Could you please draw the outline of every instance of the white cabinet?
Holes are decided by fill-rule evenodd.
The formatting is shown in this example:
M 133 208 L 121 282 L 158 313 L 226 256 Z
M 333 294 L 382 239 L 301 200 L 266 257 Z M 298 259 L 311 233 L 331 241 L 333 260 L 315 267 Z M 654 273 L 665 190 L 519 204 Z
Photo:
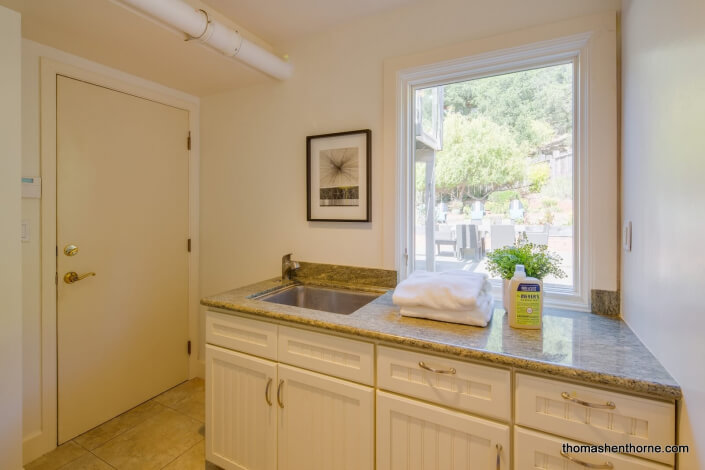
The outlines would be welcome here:
M 604 444 L 646 446 L 666 446 L 675 444 L 675 407 L 671 404 L 592 388 L 523 374 L 516 374 L 515 411 L 517 423 L 529 427 L 593 444 Z M 670 465 L 674 463 L 674 454 L 642 452 L 639 457 L 652 459 Z
M 350 374 L 366 380 L 373 375 L 374 345 L 286 327 L 279 333 L 276 325 L 243 318 L 208 312 L 207 323 L 206 370 L 206 459 L 227 470 L 372 470 L 374 466 L 374 388 L 224 348 L 236 348 L 249 353 L 258 353 L 269 358 L 279 357 L 277 343 L 284 348 L 280 360 L 293 362 L 302 366 L 345 377 Z M 339 371 L 332 368 L 335 363 L 339 363 Z
M 211 345 L 206 345 L 206 423 L 206 459 L 226 469 L 251 470 L 275 470 L 277 450 L 277 409 L 274 405 L 273 398 L 277 382 L 277 366 L 274 362 L 242 354 Z
M 415 352 L 380 346 L 377 355 L 377 368 L 378 388 L 419 398 L 453 408 L 506 421 L 511 419 L 511 382 L 509 370 L 484 366 Z
M 277 361 L 277 325 L 250 319 L 209 311 L 206 317 L 206 343 Z
M 563 452 L 563 444 L 574 446 L 580 445 L 576 442 L 529 430 L 516 426 L 514 443 L 515 469 L 558 470 L 583 470 L 587 468 L 611 470 L 667 470 L 673 468 L 659 464 L 619 454 L 605 453 L 606 454 L 569 453 Z
M 280 364 L 278 399 L 280 408 L 278 419 L 279 442 L 278 446 L 279 470 L 306 470 L 310 469 L 363 470 L 374 468 L 374 393 L 372 388 L 293 367 Z
M 477 469 L 498 470 L 509 469 L 510 443 L 510 432 L 508 426 L 410 399 L 383 392 L 377 392 L 377 470 L 414 470 Z
M 675 462 L 672 454 L 643 453 L 633 456 L 618 454 L 597 454 L 561 455 L 562 443 L 658 445 L 676 444 L 675 405 L 667 403 L 494 367 L 381 345 L 244 317 L 208 311 L 206 322 L 206 459 L 228 470 L 464 470 L 554 469 L 609 468 L 616 470 L 668 470 Z

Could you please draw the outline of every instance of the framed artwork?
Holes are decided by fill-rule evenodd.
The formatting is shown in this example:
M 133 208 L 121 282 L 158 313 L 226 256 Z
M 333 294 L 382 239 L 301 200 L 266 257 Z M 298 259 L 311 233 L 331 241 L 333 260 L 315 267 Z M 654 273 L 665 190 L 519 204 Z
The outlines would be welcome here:
M 371 131 L 367 129 L 307 137 L 307 221 L 369 222 L 371 218 Z

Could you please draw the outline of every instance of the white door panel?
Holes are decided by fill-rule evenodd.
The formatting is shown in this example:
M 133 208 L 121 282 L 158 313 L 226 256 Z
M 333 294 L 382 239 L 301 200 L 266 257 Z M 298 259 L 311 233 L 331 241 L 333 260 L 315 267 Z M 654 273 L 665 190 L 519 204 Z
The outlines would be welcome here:
M 63 442 L 127 410 L 188 378 L 188 359 L 186 345 L 188 330 L 188 254 L 186 248 L 188 233 L 188 112 L 183 110 L 66 77 L 57 76 L 57 246 L 58 297 L 57 302 L 59 443 Z M 62 278 L 68 272 L 86 273 L 95 271 L 96 275 L 68 285 Z M 76 245 L 79 251 L 73 256 L 64 255 L 64 246 Z

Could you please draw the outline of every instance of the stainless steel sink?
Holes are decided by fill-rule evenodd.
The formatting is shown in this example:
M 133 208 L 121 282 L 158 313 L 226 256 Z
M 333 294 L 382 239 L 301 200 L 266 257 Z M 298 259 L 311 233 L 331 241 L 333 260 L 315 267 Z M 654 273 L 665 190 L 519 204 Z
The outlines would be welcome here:
M 274 303 L 347 315 L 359 309 L 381 295 L 382 294 L 375 293 L 300 285 L 295 285 L 256 298 L 256 299 Z

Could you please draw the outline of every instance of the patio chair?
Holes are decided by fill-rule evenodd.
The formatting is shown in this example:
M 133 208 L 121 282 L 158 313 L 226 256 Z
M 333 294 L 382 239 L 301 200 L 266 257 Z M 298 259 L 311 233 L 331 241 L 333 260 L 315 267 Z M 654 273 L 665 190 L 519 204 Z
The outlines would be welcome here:
M 515 228 L 514 224 L 496 224 L 491 226 L 490 230 L 491 242 L 491 247 L 493 250 L 506 247 L 507 246 L 514 246 L 516 241 Z
M 527 241 L 535 245 L 547 245 L 549 236 L 549 226 L 547 225 L 536 227 L 528 227 L 525 233 Z
M 450 246 L 453 253 L 455 253 L 457 249 L 457 240 L 456 233 L 453 229 L 449 228 L 440 229 L 439 227 L 439 231 L 434 232 L 434 242 L 436 246 L 437 255 L 440 255 L 441 251 L 441 246 L 445 245 Z
M 471 224 L 460 224 L 456 226 L 457 241 L 456 250 L 456 255 L 459 260 L 469 259 L 476 260 L 481 259 L 484 254 L 484 238 L 480 239 L 477 225 Z

